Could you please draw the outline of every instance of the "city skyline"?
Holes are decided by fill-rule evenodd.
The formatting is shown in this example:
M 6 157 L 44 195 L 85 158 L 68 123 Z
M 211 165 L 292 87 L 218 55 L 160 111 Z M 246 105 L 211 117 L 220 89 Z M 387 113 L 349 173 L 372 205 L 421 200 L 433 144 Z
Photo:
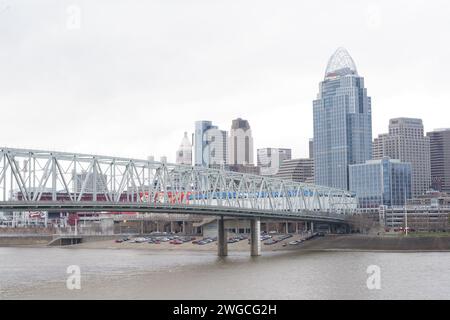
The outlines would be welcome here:
M 71 151 L 143 158 L 153 154 L 156 160 L 165 154 L 170 162 L 175 162 L 174 152 L 184 131 L 192 132 L 192 123 L 199 119 L 210 119 L 221 128 L 228 128 L 230 120 L 240 117 L 251 121 L 255 149 L 269 146 L 292 149 L 293 158 L 307 157 L 308 139 L 312 137 L 312 111 L 310 106 L 324 71 L 323 63 L 338 46 L 346 47 L 358 63 L 376 107 L 373 114 L 373 136 L 383 133 L 389 119 L 402 116 L 423 119 L 426 132 L 448 126 L 448 120 L 440 115 L 450 97 L 445 90 L 445 70 L 449 69 L 449 45 L 428 35 L 449 27 L 447 2 L 426 2 L 388 3 L 352 2 L 352 12 L 344 6 L 330 2 L 326 5 L 300 4 L 273 7 L 263 1 L 256 8 L 245 1 L 236 8 L 223 8 L 219 2 L 199 8 L 194 4 L 186 11 L 173 11 L 169 5 L 161 4 L 156 11 L 153 4 L 142 4 L 124 11 L 121 5 L 108 3 L 110 15 L 101 15 L 101 2 L 80 4 L 81 22 L 78 29 L 66 25 L 67 14 L 65 5 L 49 6 L 31 3 L 13 3 L 1 16 L 2 53 L 0 83 L 2 90 L 0 100 L 6 121 L 0 129 L 1 145 L 6 146 Z M 183 25 L 183 33 L 167 24 L 168 17 L 176 17 Z M 281 135 L 272 138 L 266 129 L 268 122 L 280 131 Z M 23 134 L 17 131 L 17 126 L 28 128 Z M 236 22 L 229 25 L 230 17 Z M 353 33 L 342 32 L 351 29 Z
M 442 36 L 450 27 L 450 2 L 443 0 L 252 1 L 186 0 L 95 0 L 0 0 L 0 107 L 3 112 L 0 133 L 0 300 L 144 301 L 140 313 L 156 319 L 160 313 L 170 318 L 291 318 L 303 311 L 295 301 L 379 301 L 450 299 L 450 162 L 450 125 L 448 76 L 450 69 L 450 43 Z

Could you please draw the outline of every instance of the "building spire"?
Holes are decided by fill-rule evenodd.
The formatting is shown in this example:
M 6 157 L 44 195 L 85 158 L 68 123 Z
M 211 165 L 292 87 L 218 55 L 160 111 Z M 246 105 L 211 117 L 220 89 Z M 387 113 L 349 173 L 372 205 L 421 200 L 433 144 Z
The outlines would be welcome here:
M 354 61 L 346 49 L 340 46 L 329 59 L 325 73 L 325 80 L 336 77 L 350 74 L 357 75 L 357 70 Z

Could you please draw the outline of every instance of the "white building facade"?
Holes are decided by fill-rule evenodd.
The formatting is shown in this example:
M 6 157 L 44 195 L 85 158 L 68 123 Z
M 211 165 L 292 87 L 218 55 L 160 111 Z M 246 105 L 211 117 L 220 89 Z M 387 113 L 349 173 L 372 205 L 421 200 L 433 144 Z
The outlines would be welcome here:
M 176 162 L 177 164 L 188 165 L 192 165 L 192 145 L 188 137 L 187 132 L 184 132 L 184 136 L 178 149 L 176 155 Z

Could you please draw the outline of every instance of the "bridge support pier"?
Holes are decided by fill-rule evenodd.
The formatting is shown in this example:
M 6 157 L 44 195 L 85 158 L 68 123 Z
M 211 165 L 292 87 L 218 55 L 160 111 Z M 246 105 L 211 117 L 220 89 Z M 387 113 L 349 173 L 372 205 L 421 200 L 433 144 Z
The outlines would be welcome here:
M 218 240 L 217 238 L 218 244 L 218 256 L 224 257 L 223 256 L 228 256 L 228 250 L 227 233 L 225 229 L 225 223 L 223 215 L 222 217 L 221 217 L 217 220 L 218 234 Z
M 255 218 L 250 220 L 251 238 L 250 244 L 251 246 L 251 256 L 259 256 L 261 255 L 261 251 L 260 230 L 260 218 Z

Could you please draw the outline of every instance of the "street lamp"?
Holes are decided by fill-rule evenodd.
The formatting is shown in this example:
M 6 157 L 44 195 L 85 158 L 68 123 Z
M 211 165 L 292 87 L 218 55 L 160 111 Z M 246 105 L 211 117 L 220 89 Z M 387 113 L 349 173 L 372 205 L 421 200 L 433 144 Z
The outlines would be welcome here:
M 407 216 L 406 199 L 406 182 L 404 185 L 404 206 L 405 222 L 405 233 L 406 237 L 408 235 Z

